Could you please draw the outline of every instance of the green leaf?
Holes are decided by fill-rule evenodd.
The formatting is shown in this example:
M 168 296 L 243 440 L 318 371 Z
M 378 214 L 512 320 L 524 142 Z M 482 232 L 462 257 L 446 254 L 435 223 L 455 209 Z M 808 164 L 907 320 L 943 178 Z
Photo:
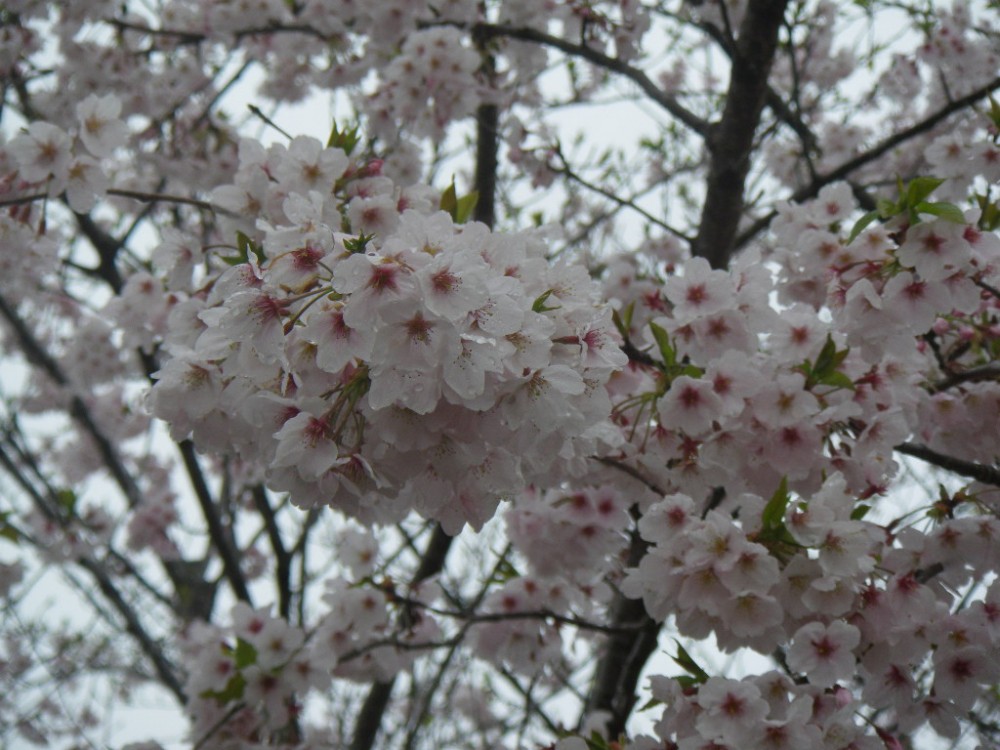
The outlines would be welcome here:
M 929 177 L 916 177 L 907 184 L 904 199 L 904 204 L 906 207 L 913 208 L 926 199 L 938 187 L 946 181 L 944 179 Z
M 490 579 L 490 583 L 494 583 L 503 584 L 510 580 L 520 577 L 519 571 L 507 560 L 502 560 L 497 566 L 492 578 Z
M 638 709 L 639 712 L 645 711 L 663 705 L 663 702 L 659 700 L 654 698 L 650 698 L 643 706 Z
M 456 223 L 461 224 L 466 223 L 472 216 L 479 199 L 479 193 L 474 191 L 458 199 L 454 217 Z
M 942 202 L 922 202 L 914 206 L 914 210 L 918 213 L 934 215 L 952 222 L 962 224 L 966 221 L 964 214 L 960 208 L 952 203 Z
M 61 489 L 55 492 L 55 499 L 60 508 L 62 508 L 69 517 L 75 515 L 75 509 L 78 501 L 78 497 L 74 491 L 70 489 Z
M 237 669 L 242 669 L 256 663 L 258 654 L 256 648 L 251 644 L 243 640 L 238 638 L 236 646 L 233 653 L 234 657 L 234 662 Z
M 554 293 L 555 289 L 548 289 L 536 298 L 532 306 L 532 310 L 537 313 L 542 313 L 553 310 L 559 309 L 559 306 L 546 306 L 546 302 L 550 296 Z
M 979 222 L 979 228 L 986 231 L 991 231 L 996 229 L 1000 224 L 1000 204 L 989 201 L 989 193 L 984 194 L 977 194 L 975 198 L 981 210 L 981 216 Z
M 236 234 L 238 254 L 235 258 L 224 258 L 225 261 L 231 265 L 236 265 L 244 263 L 250 263 L 251 254 L 258 265 L 264 258 L 263 252 L 247 235 L 238 230 Z
M 246 681 L 242 674 L 238 673 L 231 677 L 223 689 L 219 691 L 204 691 L 199 697 L 214 699 L 220 705 L 224 705 L 239 700 L 243 696 L 246 684 Z
M 762 525 L 764 533 L 783 530 L 785 513 L 790 499 L 787 476 L 783 476 L 778 488 L 766 505 L 762 513 Z
M 853 389 L 853 382 L 845 375 L 837 371 L 851 349 L 847 348 L 838 351 L 831 335 L 828 334 L 826 341 L 814 364 L 810 365 L 808 359 L 798 369 L 806 375 L 806 388 L 810 389 L 818 384 L 823 384 Z
M 8 540 L 16 544 L 20 542 L 21 535 L 15 527 L 8 523 L 7 519 L 12 513 L 8 511 L 0 513 L 0 537 Z
M 989 96 L 990 108 L 989 116 L 993 123 L 995 128 L 1000 129 L 1000 104 L 996 101 L 992 95 Z
M 442 194 L 439 207 L 450 215 L 455 223 L 461 224 L 467 222 L 471 217 L 479 199 L 478 193 L 474 191 L 465 196 L 458 198 L 455 182 L 453 177 L 451 184 Z
M 678 675 L 671 678 L 679 684 L 684 691 L 690 691 L 703 683 L 696 678 L 689 675 Z
M 585 739 L 588 749 L 589 750 L 610 750 L 607 740 L 594 729 L 589 739 Z
M 876 202 L 876 212 L 881 219 L 889 219 L 898 214 L 902 211 L 902 207 L 897 203 L 880 197 Z
M 818 384 L 826 385 L 837 388 L 843 388 L 849 390 L 855 390 L 854 382 L 844 373 L 839 371 L 835 371 L 829 373 L 818 379 Z
M 362 232 L 355 238 L 344 240 L 344 248 L 353 254 L 360 254 L 366 252 L 368 243 L 374 238 L 375 234 L 367 235 Z
M 342 131 L 338 128 L 338 124 L 334 121 L 327 143 L 327 148 L 338 148 L 344 151 L 346 155 L 350 155 L 360 141 L 359 128 L 357 125 Z
M 825 343 L 818 356 L 811 372 L 814 377 L 819 377 L 831 371 L 835 366 L 836 350 L 836 346 L 830 334 L 828 334 Z
M 850 520 L 862 520 L 867 514 L 871 510 L 871 506 L 864 504 L 858 504 L 850 514 Z
M 704 683 L 709 679 L 709 675 L 705 670 L 701 668 L 684 648 L 678 640 L 674 639 L 678 650 L 677 655 L 671 657 L 675 662 L 699 683 Z
M 846 244 L 850 245 L 866 227 L 879 217 L 879 211 L 870 211 L 860 218 L 853 226 Z
M 649 326 L 658 347 L 664 363 L 669 369 L 676 365 L 676 353 L 670 342 L 669 335 L 665 329 L 653 322 L 649 322 Z
M 450 186 L 442 193 L 439 205 L 440 209 L 448 213 L 454 220 L 457 212 L 458 202 L 456 186 L 453 178 Z
M 628 338 L 629 325 L 628 324 L 619 313 L 618 309 L 612 309 L 612 321 L 620 335 L 627 340 Z

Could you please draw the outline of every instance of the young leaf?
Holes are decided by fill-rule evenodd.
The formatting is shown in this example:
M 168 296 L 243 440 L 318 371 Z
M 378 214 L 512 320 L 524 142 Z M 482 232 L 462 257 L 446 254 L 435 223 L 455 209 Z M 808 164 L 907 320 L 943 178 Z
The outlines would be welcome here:
M 847 241 L 848 245 L 852 243 L 864 229 L 879 217 L 879 211 L 874 210 L 868 212 L 857 221 L 852 228 Z
M 352 153 L 354 149 L 360 141 L 359 126 L 356 125 L 349 129 L 339 130 L 337 123 L 334 121 L 327 143 L 327 148 L 338 148 L 344 151 L 348 156 Z
M 237 639 L 237 643 L 234 652 L 234 661 L 237 669 L 242 669 L 257 662 L 257 650 L 253 645 L 241 639 Z
M 838 371 L 833 371 L 818 379 L 818 384 L 826 385 L 838 388 L 843 388 L 849 390 L 855 390 L 854 382 L 845 373 Z
M 916 177 L 908 183 L 904 198 L 905 202 L 905 206 L 913 208 L 924 201 L 935 189 L 945 182 L 944 179 L 929 177 Z
M 766 505 L 762 514 L 762 527 L 765 532 L 776 531 L 784 528 L 784 517 L 790 498 L 787 476 L 783 476 L 778 488 Z
M 656 342 L 665 365 L 669 368 L 674 367 L 676 363 L 676 353 L 671 344 L 667 331 L 660 326 L 653 322 L 649 322 L 649 326 Z
M 237 231 L 237 248 L 239 252 L 239 263 L 248 263 L 252 254 L 256 263 L 260 263 L 263 259 L 263 252 L 247 235 L 240 231 Z
M 961 224 L 965 222 L 964 214 L 960 208 L 953 204 L 945 202 L 921 202 L 913 208 L 918 213 L 934 215 L 952 222 Z
M 850 520 L 862 520 L 867 514 L 871 510 L 871 506 L 864 504 L 858 504 L 853 510 L 850 515 Z
M 709 679 L 709 675 L 705 670 L 701 668 L 684 648 L 678 640 L 674 639 L 678 650 L 677 655 L 671 657 L 675 662 L 699 683 L 705 682 Z
M 442 193 L 439 205 L 440 209 L 446 212 L 455 219 L 457 213 L 458 203 L 457 192 L 454 178 L 448 188 Z
M 73 516 L 75 513 L 75 509 L 78 499 L 77 493 L 70 489 L 61 489 L 56 492 L 55 499 L 60 507 L 65 511 L 68 516 Z
M 454 218 L 455 222 L 460 224 L 466 223 L 472 216 L 478 202 L 479 196 L 478 192 L 474 191 L 458 199 L 455 211 Z

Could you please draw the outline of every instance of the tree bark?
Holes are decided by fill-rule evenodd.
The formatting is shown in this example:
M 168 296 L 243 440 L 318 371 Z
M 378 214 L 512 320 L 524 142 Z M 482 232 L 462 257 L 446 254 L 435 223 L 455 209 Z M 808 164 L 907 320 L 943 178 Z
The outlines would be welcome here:
M 768 76 L 777 48 L 778 36 L 788 0 L 751 0 L 739 30 L 733 56 L 730 80 L 722 119 L 713 125 L 707 137 L 710 161 L 705 200 L 698 233 L 692 248 L 692 255 L 706 258 L 714 269 L 726 268 L 734 250 L 736 237 L 744 206 L 743 199 L 755 134 L 768 94 Z

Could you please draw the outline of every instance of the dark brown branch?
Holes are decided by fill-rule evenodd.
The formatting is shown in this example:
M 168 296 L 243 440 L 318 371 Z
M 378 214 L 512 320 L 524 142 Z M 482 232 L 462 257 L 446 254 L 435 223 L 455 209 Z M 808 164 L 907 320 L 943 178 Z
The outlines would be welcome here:
M 285 546 L 278 527 L 274 511 L 268 499 L 266 489 L 261 485 L 256 485 L 252 490 L 252 495 L 257 509 L 264 521 L 270 544 L 275 557 L 275 577 L 278 589 L 278 610 L 281 617 L 289 619 L 291 600 L 291 566 L 292 558 Z
M 611 57 L 596 49 L 555 36 L 532 28 L 484 24 L 478 24 L 472 27 L 472 33 L 486 39 L 500 37 L 532 42 L 557 49 L 569 55 L 581 58 L 611 72 L 619 74 L 636 84 L 653 101 L 694 132 L 704 136 L 709 132 L 709 124 L 704 120 L 679 103 L 677 99 L 661 89 L 642 71 L 617 58 Z
M 750 166 L 755 134 L 767 96 L 769 72 L 774 58 L 787 0 L 751 0 L 742 24 L 733 54 L 729 87 L 722 119 L 713 127 L 708 139 L 710 165 L 706 188 L 706 196 L 697 237 L 692 248 L 692 255 L 706 258 L 713 268 L 725 268 L 733 251 L 738 225 L 743 213 L 745 182 Z
M 912 456 L 956 474 L 988 484 L 1000 487 L 1000 468 L 961 459 L 943 454 L 933 450 L 924 445 L 915 443 L 904 443 L 896 446 L 895 450 L 906 455 Z
M 977 382 L 987 380 L 994 380 L 1000 377 L 1000 363 L 996 362 L 992 362 L 987 364 L 975 367 L 959 372 L 951 374 L 941 380 L 934 383 L 931 387 L 933 392 L 939 392 L 967 382 Z
M 137 506 L 142 498 L 134 479 L 125 467 L 112 443 L 95 422 L 88 408 L 81 398 L 75 394 L 70 396 L 70 414 L 83 430 L 93 441 L 105 465 L 122 491 L 131 507 Z M 14 309 L 8 305 L 7 300 L 0 295 L 0 313 L 12 328 L 19 344 L 29 360 L 43 371 L 58 385 L 69 392 L 71 388 L 69 381 L 58 364 L 43 348 Z
M 239 564 L 238 552 L 220 518 L 197 459 L 194 447 L 190 440 L 184 440 L 177 444 L 208 528 L 209 535 L 223 563 L 223 574 L 239 600 L 250 603 L 251 601 L 245 578 Z
M 215 212 L 229 213 L 206 201 L 187 197 L 121 189 L 111 188 L 107 190 L 107 194 L 120 197 L 130 198 L 145 203 L 164 202 L 185 205 L 190 205 L 198 208 Z
M 218 37 L 212 37 L 200 32 L 180 29 L 156 28 L 137 23 L 106 17 L 105 22 L 120 30 L 176 39 L 178 44 L 191 45 L 211 41 L 223 42 L 225 37 L 231 36 L 238 40 L 245 37 L 266 34 L 275 34 L 296 33 L 314 37 L 327 42 L 332 41 L 334 38 L 324 34 L 314 27 L 309 25 L 280 24 L 276 23 L 263 26 L 254 26 L 227 33 Z
M 187 702 L 181 683 L 175 672 L 174 667 L 167 658 L 157 642 L 152 638 L 143 626 L 136 612 L 125 600 L 102 565 L 96 559 L 80 558 L 75 562 L 88 571 L 104 596 L 123 620 L 126 630 L 136 641 L 142 651 L 151 662 L 160 680 L 182 705 Z M 45 516 L 61 526 L 65 526 L 65 521 L 56 509 L 59 504 L 43 497 L 0 445 L 0 463 L 8 473 L 31 498 L 34 505 Z
M 4 199 L 0 201 L 0 208 L 21 205 L 45 199 L 49 196 L 47 193 L 32 193 L 28 194 Z
M 650 480 L 641 475 L 641 473 L 630 465 L 614 459 L 606 457 L 593 457 L 596 461 L 610 467 L 622 472 L 630 476 L 648 488 L 661 498 L 666 494 L 664 490 Z
M 631 209 L 637 213 L 650 223 L 655 225 L 672 235 L 690 244 L 693 239 L 647 211 L 630 199 L 622 197 L 610 190 L 590 182 L 573 171 L 570 167 L 567 160 L 560 150 L 556 152 L 563 166 L 554 168 L 555 172 L 591 191 L 596 193 L 618 205 L 619 207 Z
M 868 150 L 831 171 L 814 179 L 807 185 L 794 192 L 788 200 L 795 202 L 801 202 L 816 196 L 822 188 L 829 184 L 846 179 L 856 170 L 874 161 L 892 149 L 930 130 L 956 113 L 981 100 L 1000 88 L 1000 76 L 983 86 L 978 88 L 964 96 L 949 102 L 946 106 L 919 122 L 886 138 Z M 736 239 L 735 250 L 743 247 L 768 226 L 777 215 L 777 211 L 773 211 L 757 220 Z
M 781 95 L 773 88 L 768 86 L 766 93 L 766 105 L 780 121 L 796 133 L 807 153 L 817 150 L 818 144 L 816 136 L 805 123 L 798 114 L 792 110 Z M 698 26 L 710 37 L 716 41 L 729 58 L 733 60 L 734 50 L 733 41 L 717 27 L 709 22 Z
M 187 699 L 180 681 L 174 672 L 173 668 L 157 644 L 144 629 L 137 616 L 115 587 L 110 577 L 96 562 L 86 559 L 81 559 L 77 562 L 90 573 L 105 597 L 119 613 L 125 623 L 126 630 L 136 639 L 142 650 L 153 663 L 156 672 L 161 681 L 171 692 L 181 704 L 185 704 Z
M 374 683 L 370 689 L 355 723 L 350 750 L 371 750 L 374 744 L 381 727 L 382 718 L 389 704 L 395 680 Z M 441 572 L 453 539 L 437 524 L 412 581 L 413 585 Z
M 93 273 L 105 281 L 116 294 L 120 293 L 124 283 L 116 264 L 118 253 L 123 247 L 123 243 L 104 231 L 89 215 L 77 213 L 76 217 L 77 223 L 81 231 L 88 239 L 98 253 L 99 263 Z
M 604 650 L 599 659 L 591 689 L 580 724 L 586 716 L 603 710 L 611 715 L 607 725 L 608 737 L 615 738 L 624 733 L 626 723 L 637 701 L 636 688 L 643 668 L 657 646 L 661 625 L 648 615 L 642 600 L 629 599 L 619 592 L 615 594 L 611 609 L 612 627 L 617 631 L 607 639 Z M 627 565 L 632 567 L 637 566 L 649 545 L 633 529 Z

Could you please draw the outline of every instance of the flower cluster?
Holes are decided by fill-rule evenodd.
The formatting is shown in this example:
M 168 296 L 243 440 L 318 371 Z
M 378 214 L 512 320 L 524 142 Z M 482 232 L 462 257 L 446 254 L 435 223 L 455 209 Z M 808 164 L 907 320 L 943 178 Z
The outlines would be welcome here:
M 154 413 L 170 422 L 176 438 L 192 433 L 198 445 L 215 451 L 234 445 L 243 459 L 265 469 L 269 486 L 290 492 L 299 506 L 333 505 L 364 520 L 399 520 L 413 507 L 455 533 L 467 522 L 476 528 L 492 516 L 499 500 L 529 483 L 546 481 L 557 466 L 568 472 L 614 432 L 604 425 L 609 401 L 602 385 L 625 362 L 608 311 L 598 305 L 597 288 L 581 268 L 544 261 L 545 243 L 535 234 L 494 235 L 478 223 L 458 224 L 445 212 L 417 211 L 399 190 L 395 205 L 372 206 L 371 199 L 394 192 L 385 178 L 347 175 L 348 159 L 343 152 L 300 137 L 285 151 L 245 153 L 236 185 L 216 191 L 221 202 L 255 201 L 275 223 L 262 219 L 259 250 L 248 237 L 243 240 L 248 256 L 173 308 L 167 358 L 150 397 Z M 360 234 L 344 234 L 341 227 L 358 225 Z

